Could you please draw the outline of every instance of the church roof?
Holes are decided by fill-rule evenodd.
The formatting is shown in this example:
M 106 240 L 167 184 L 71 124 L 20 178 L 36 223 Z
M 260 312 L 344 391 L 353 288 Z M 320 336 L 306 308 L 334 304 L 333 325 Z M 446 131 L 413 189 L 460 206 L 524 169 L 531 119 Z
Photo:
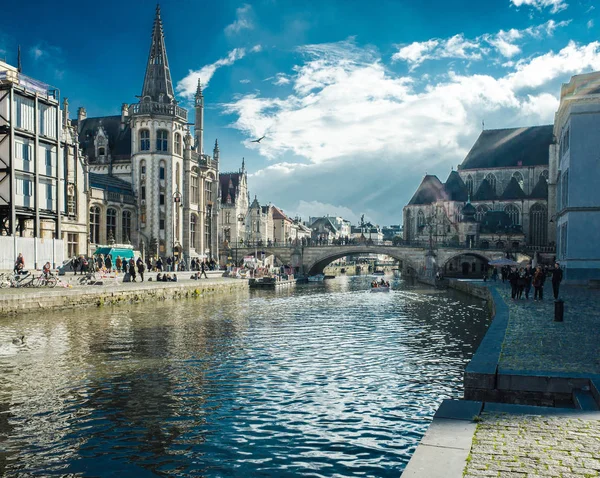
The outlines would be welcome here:
M 541 175 L 539 181 L 533 189 L 530 195 L 530 198 L 537 199 L 548 199 L 548 187 L 546 179 L 543 177 Z
M 415 193 L 409 202 L 409 205 L 417 205 L 430 204 L 439 200 L 445 200 L 448 196 L 441 181 L 434 175 L 426 175 Z
M 121 130 L 121 116 L 110 116 L 84 119 L 79 129 L 78 120 L 74 120 L 72 123 L 79 131 L 78 138 L 83 151 L 92 163 L 96 158 L 94 139 L 100 127 L 104 129 L 108 138 L 108 148 L 113 160 L 127 160 L 131 158 L 131 131 L 128 122 L 123 130 Z
M 111 192 L 127 195 L 134 196 L 134 195 L 131 183 L 111 175 L 105 174 L 91 173 L 90 171 L 89 175 L 90 187 L 96 188 Z
M 235 204 L 237 199 L 237 194 L 240 181 L 240 177 L 241 173 L 219 173 L 219 178 L 221 193 L 221 204 Z M 230 202 L 228 202 L 228 198 L 230 198 Z
M 473 197 L 473 201 L 487 201 L 496 199 L 496 193 L 487 179 L 484 179 L 476 192 Z
M 142 92 L 142 98 L 149 96 L 154 102 L 159 102 L 162 94 L 164 103 L 172 103 L 175 97 L 169 67 L 164 39 L 162 21 L 160 15 L 160 8 L 157 4 L 152 34 L 151 44 L 143 87 Z
M 526 195 L 516 178 L 512 177 L 504 191 L 501 196 L 501 199 L 505 200 L 516 199 L 525 199 Z
M 488 130 L 483 131 L 460 166 L 459 170 L 471 169 L 528 166 L 549 164 L 549 147 L 553 142 L 553 125 L 545 125 L 543 126 Z
M 337 233 L 337 229 L 329 217 L 321 217 L 311 223 L 310 228 L 314 230 L 320 227 L 324 229 L 328 229 L 335 233 Z
M 468 196 L 468 191 L 466 186 L 464 182 L 458 173 L 458 172 L 453 170 L 448 177 L 444 185 L 444 189 L 450 201 L 456 201 L 463 202 L 467 200 Z

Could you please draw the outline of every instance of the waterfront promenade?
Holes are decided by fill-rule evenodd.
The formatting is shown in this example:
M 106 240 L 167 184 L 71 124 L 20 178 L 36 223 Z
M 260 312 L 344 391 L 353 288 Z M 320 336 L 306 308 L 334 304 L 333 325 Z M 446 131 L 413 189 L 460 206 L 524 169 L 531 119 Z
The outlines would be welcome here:
M 467 371 L 477 370 L 483 377 L 486 370 L 473 362 L 484 363 L 496 354 L 495 372 L 490 382 L 494 388 L 478 400 L 452 401 L 442 406 L 403 476 L 410 477 L 468 477 L 533 478 L 546 477 L 583 478 L 600 476 L 600 417 L 597 388 L 600 371 L 600 290 L 584 287 L 562 286 L 559 294 L 565 305 L 564 322 L 554 322 L 554 302 L 547 282 L 545 301 L 511 300 L 509 284 L 500 282 L 472 282 L 476 295 L 488 288 L 494 299 L 495 321 L 504 322 L 501 335 L 497 323 L 490 326 L 491 338 L 483 341 Z M 448 434 L 453 437 L 452 443 L 443 441 Z M 550 403 L 553 407 L 531 406 Z M 513 403 L 493 403 L 497 401 L 509 401 Z

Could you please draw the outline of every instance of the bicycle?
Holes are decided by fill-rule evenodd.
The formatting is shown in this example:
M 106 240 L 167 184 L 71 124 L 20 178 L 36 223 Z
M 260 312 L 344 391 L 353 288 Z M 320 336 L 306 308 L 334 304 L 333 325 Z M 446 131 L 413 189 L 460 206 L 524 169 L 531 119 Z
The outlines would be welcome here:
M 11 274 L 7 273 L 2 274 L 0 278 L 0 288 L 19 287 L 27 287 L 31 285 L 34 279 L 33 275 L 27 271 L 21 271 L 19 272 L 15 272 Z
M 32 279 L 31 285 L 34 287 L 41 287 L 46 286 L 44 287 L 54 288 L 58 283 L 58 278 L 54 274 L 50 272 L 47 276 L 43 273 L 37 277 Z
M 95 282 L 99 279 L 98 278 L 95 271 L 88 271 L 84 275 L 80 276 L 77 280 L 78 285 L 88 285 L 91 283 Z

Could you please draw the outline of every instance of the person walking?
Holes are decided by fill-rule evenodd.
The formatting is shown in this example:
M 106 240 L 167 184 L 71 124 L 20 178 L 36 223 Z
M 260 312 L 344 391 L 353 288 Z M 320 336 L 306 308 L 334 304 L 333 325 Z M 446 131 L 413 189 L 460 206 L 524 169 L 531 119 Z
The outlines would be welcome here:
M 80 274 L 82 275 L 85 273 L 87 273 L 88 266 L 88 262 L 86 258 L 82 255 L 81 254 L 79 261 L 79 266 Z
M 117 272 L 122 270 L 122 258 L 121 260 L 120 256 L 117 256 L 115 264 Z
M 531 268 L 531 264 L 527 264 L 526 268 L 525 269 L 525 290 L 524 288 L 525 296 L 526 300 L 528 300 L 532 284 L 533 274 L 533 272 Z
M 204 277 L 208 279 L 206 272 L 207 266 L 206 261 L 202 261 L 201 264 L 201 272 L 199 278 L 202 278 L 202 274 L 204 274 Z
M 517 298 L 518 290 L 518 285 L 519 275 L 516 269 L 517 268 L 512 268 L 509 274 L 508 275 L 508 279 L 511 286 L 511 297 L 513 301 Z
M 105 259 L 105 266 L 108 272 L 110 273 L 112 270 L 112 259 L 110 254 L 107 254 L 107 255 Z
M 141 282 L 145 281 L 144 280 L 144 275 L 145 267 L 144 260 L 143 262 L 140 256 L 137 261 L 137 265 L 139 276 L 140 274 Z
M 557 300 L 559 295 L 559 290 L 560 284 L 563 278 L 563 271 L 560 266 L 560 265 L 557 261 L 553 270 L 552 271 L 552 283 L 554 299 Z
M 538 266 L 533 276 L 532 282 L 534 287 L 534 301 L 539 300 L 543 300 L 543 293 L 544 275 L 541 267 Z
M 130 275 L 131 279 L 132 282 L 136 282 L 136 267 L 135 262 L 133 258 L 132 257 L 129 261 L 129 266 L 128 271 Z
M 158 256 L 156 263 L 156 268 L 158 272 L 163 272 L 163 263 L 161 258 L 159 257 Z
M 167 265 L 167 272 L 171 272 L 172 260 L 170 256 L 168 256 L 166 261 Z

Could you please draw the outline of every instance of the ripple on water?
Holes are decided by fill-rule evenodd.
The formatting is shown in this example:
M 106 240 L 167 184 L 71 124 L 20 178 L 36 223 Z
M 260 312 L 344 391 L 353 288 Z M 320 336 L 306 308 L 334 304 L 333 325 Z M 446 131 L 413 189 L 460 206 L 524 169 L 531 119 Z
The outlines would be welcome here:
M 259 476 L 399 476 L 442 399 L 462 395 L 462 370 L 483 335 L 488 321 L 483 306 L 476 300 L 396 283 L 397 290 L 389 294 L 370 294 L 365 290 L 370 278 L 341 278 L 299 288 L 293 293 L 241 293 L 233 297 L 163 303 L 45 314 L 28 320 L 0 318 L 0 367 L 3 371 L 0 398 L 5 423 L 0 432 L 6 459 L 0 462 L 0 474 L 100 476 Z M 16 346 L 10 341 L 21 334 L 27 336 L 24 346 Z

